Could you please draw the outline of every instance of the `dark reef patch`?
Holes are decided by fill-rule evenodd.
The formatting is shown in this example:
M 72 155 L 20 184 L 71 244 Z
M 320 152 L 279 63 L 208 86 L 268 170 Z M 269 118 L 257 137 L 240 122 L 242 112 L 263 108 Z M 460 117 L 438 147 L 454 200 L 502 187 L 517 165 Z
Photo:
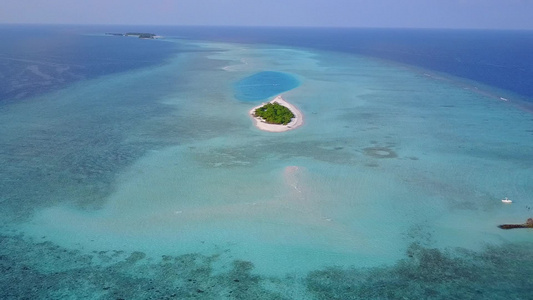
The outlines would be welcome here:
M 372 162 L 368 163 L 366 163 L 365 166 L 374 168 L 379 167 L 379 164 Z
M 311 272 L 307 278 L 308 289 L 319 299 L 463 299 L 530 299 L 532 295 L 531 289 L 533 278 L 527 274 L 533 274 L 533 252 L 530 247 L 515 245 L 508 245 L 500 247 L 493 246 L 480 253 L 459 249 L 453 252 L 421 247 L 413 243 L 407 252 L 408 258 L 402 260 L 390 267 L 366 269 L 344 269 L 333 267 L 318 271 Z
M 222 272 L 215 272 L 213 266 L 219 259 L 218 255 L 206 256 L 194 253 L 176 256 L 165 255 L 158 259 L 148 259 L 143 252 L 126 253 L 121 251 L 96 251 L 89 255 L 63 248 L 48 242 L 36 243 L 26 240 L 20 236 L 0 236 L 0 299 L 232 299 L 437 299 L 531 299 L 531 287 L 533 283 L 533 244 L 508 244 L 500 246 L 491 246 L 480 252 L 458 249 L 446 251 L 424 247 L 414 242 L 406 252 L 406 257 L 391 266 L 363 269 L 330 267 L 308 273 L 306 277 L 297 279 L 291 276 L 277 278 L 261 276 L 253 273 L 254 265 L 249 261 L 235 260 Z
M 397 158 L 398 156 L 395 151 L 387 147 L 369 147 L 363 149 L 364 154 L 375 158 Z
M 252 274 L 253 264 L 245 261 L 235 260 L 225 273 L 214 274 L 211 264 L 217 260 L 217 255 L 207 256 L 196 254 L 189 254 L 177 256 L 164 256 L 158 261 L 146 259 L 143 252 L 135 252 L 128 254 L 117 251 L 101 251 L 92 256 L 75 251 L 69 251 L 47 242 L 34 244 L 17 237 L 0 236 L 0 299 L 273 299 L 290 299 L 274 291 L 267 290 L 261 285 L 269 280 Z

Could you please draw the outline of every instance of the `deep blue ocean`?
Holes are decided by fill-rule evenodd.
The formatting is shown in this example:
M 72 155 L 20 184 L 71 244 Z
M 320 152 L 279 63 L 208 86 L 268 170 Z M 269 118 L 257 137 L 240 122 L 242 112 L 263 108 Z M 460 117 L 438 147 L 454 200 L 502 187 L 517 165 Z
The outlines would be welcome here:
M 191 27 L 143 27 L 141 31 L 147 31 L 174 38 L 208 40 L 241 43 L 264 43 L 360 54 L 441 72 L 479 82 L 494 87 L 507 90 L 533 100 L 533 83 L 533 31 L 457 30 L 389 29 L 282 28 Z M 103 39 L 91 35 L 109 32 L 128 32 L 132 27 L 118 26 L 72 26 L 0 25 L 0 31 L 7 42 L 0 44 L 0 77 L 4 78 L 0 84 L 0 100 L 18 99 L 63 87 L 75 81 L 162 63 L 166 59 L 181 50 L 175 44 L 126 38 Z M 33 72 L 36 65 L 39 71 Z
M 6 25 L 0 25 L 0 31 L 8 42 L 0 43 L 0 77 L 2 81 L 0 85 L 0 100 L 19 99 L 58 89 L 78 80 L 89 79 L 104 75 L 162 63 L 167 58 L 177 51 L 173 44 L 141 40 L 134 38 L 112 39 L 105 39 L 90 34 L 101 35 L 106 31 L 108 27 L 64 26 Z M 125 32 L 127 28 L 113 27 L 110 31 Z
M 530 98 L 533 97 L 533 86 L 530 81 L 533 76 L 533 31 L 473 30 L 390 29 L 302 28 L 286 28 L 281 30 L 273 28 L 188 28 L 181 35 L 188 37 L 199 37 L 211 40 L 251 43 L 265 43 L 296 46 L 360 54 L 411 65 L 452 75 L 465 78 L 510 91 Z

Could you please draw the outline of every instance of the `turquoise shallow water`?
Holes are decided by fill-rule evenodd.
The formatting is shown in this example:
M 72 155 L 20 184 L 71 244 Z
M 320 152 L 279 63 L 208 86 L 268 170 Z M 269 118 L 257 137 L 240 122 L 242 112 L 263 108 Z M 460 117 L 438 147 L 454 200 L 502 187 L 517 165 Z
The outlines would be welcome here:
M 532 114 L 517 103 L 499 100 L 505 93 L 436 74 L 353 55 L 271 46 L 189 42 L 202 51 L 183 53 L 164 65 L 83 81 L 62 90 L 3 108 L 1 116 L 4 172 L 1 250 L 0 266 L 11 272 L 2 278 L 3 298 L 99 298 L 310 299 L 393 299 L 402 298 L 527 299 L 533 267 L 530 230 L 501 231 L 496 224 L 523 222 L 531 215 L 532 198 Z M 281 94 L 305 114 L 305 124 L 296 130 L 282 133 L 263 132 L 254 127 L 248 113 L 254 104 L 235 96 L 235 86 L 264 75 L 277 80 L 291 79 Z M 516 201 L 506 206 L 499 200 L 506 196 Z

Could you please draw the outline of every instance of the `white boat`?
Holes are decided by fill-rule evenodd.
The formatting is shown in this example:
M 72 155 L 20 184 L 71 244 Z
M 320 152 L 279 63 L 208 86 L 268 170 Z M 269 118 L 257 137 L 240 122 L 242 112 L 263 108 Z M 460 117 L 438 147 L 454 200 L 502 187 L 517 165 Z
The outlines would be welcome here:
M 504 202 L 502 203 L 512 203 L 512 200 L 511 200 L 506 197 L 500 201 Z

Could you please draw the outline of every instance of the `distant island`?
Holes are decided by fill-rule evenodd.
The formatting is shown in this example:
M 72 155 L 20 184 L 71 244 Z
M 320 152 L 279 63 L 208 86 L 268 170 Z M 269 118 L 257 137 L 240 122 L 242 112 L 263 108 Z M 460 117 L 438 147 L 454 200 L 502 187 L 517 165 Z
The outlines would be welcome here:
M 281 132 L 294 129 L 302 125 L 303 123 L 303 115 L 296 107 L 284 100 L 281 96 L 277 96 L 275 99 L 254 108 L 249 112 L 254 121 L 254 125 L 261 130 L 273 132 Z
M 131 32 L 126 32 L 128 33 L 105 33 L 106 35 L 119 36 L 137 36 L 138 38 L 145 39 L 154 39 L 158 36 L 156 34 L 150 33 Z

